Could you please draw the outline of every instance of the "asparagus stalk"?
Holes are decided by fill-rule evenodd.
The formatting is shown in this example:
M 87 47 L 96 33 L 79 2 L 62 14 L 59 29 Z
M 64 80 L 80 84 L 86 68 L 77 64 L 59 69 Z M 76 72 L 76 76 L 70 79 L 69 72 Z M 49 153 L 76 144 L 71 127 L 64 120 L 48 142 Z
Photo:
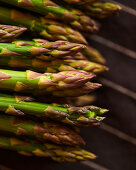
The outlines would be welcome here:
M 96 157 L 95 155 L 82 149 L 78 148 L 73 148 L 64 146 L 60 146 L 52 144 L 47 143 L 43 145 L 30 141 L 27 142 L 25 141 L 20 140 L 16 138 L 12 138 L 0 136 L 0 144 L 1 148 L 10 150 L 17 151 L 17 152 L 26 156 L 34 156 L 32 155 L 43 157 L 51 157 L 54 161 L 61 162 L 68 162 L 83 161 L 93 159 L 97 158 Z
M 19 7 L 28 9 L 28 10 L 36 12 L 42 15 L 46 16 L 46 18 L 50 18 L 55 20 L 58 19 L 69 24 L 75 28 L 76 28 L 83 31 L 92 32 L 92 33 L 97 31 L 98 29 L 98 27 L 94 20 L 93 20 L 81 13 L 75 13 L 68 9 L 61 6 L 49 0 L 46 1 L 46 2 L 42 0 L 35 0 L 23 1 L 23 2 L 19 0 L 0 0 L 2 2 L 6 2 L 6 3 L 14 5 Z
M 21 34 L 28 29 L 25 29 L 27 28 L 14 26 L 6 25 L 1 25 L 0 23 L 0 42 L 10 42 Z
M 71 69 L 71 67 L 77 70 L 81 70 L 82 72 L 82 70 L 88 72 L 95 73 L 93 74 L 98 74 L 108 70 L 108 67 L 104 66 L 103 65 L 92 62 L 85 60 L 72 60 L 68 59 L 70 60 L 64 60 L 63 63 L 65 64 L 61 64 L 63 62 L 60 60 L 53 61 L 55 64 L 55 62 L 57 63 L 58 61 L 58 65 L 60 65 L 59 70 L 62 71 L 67 71 Z
M 92 79 L 94 76 L 93 74 L 89 73 L 74 71 L 67 71 L 56 73 L 47 73 L 43 74 L 31 71 L 32 70 L 22 71 L 16 71 L 0 69 L 0 89 L 12 91 L 21 92 L 26 92 L 31 93 L 36 90 L 37 92 L 41 90 L 45 92 L 43 94 L 54 91 L 59 90 L 69 89 L 79 87 L 83 85 Z
M 69 55 L 73 55 L 78 52 L 82 49 L 86 47 L 83 45 L 78 44 L 74 43 L 64 42 L 60 41 L 61 45 L 56 41 L 57 42 L 52 42 L 52 45 L 54 45 L 54 48 L 49 47 L 51 43 L 51 42 L 48 43 L 44 46 L 48 46 L 48 49 L 42 46 L 34 46 L 34 44 L 30 44 L 26 42 L 22 41 L 16 41 L 12 43 L 0 43 L 0 56 L 4 56 L 23 55 L 29 56 L 44 55 L 56 57 L 63 57 Z M 55 50 L 55 46 L 56 44 L 56 48 Z M 64 50 L 66 49 L 67 51 Z M 59 50 L 60 49 L 62 50 Z M 43 58 L 44 60 L 44 57 Z
M 62 18 L 63 21 L 65 19 L 70 20 L 76 20 L 76 17 L 70 13 L 67 9 L 63 8 L 61 8 L 56 4 L 53 2 L 49 0 L 45 1 L 41 0 L 30 0 L 26 1 L 14 0 L 7 1 L 9 0 L 0 0 L 0 2 L 2 2 L 17 6 L 23 8 L 28 9 L 28 10 L 36 12 L 46 16 L 47 17 L 51 15 L 52 15 L 56 18 Z
M 108 17 L 115 14 L 118 14 L 121 9 L 121 7 L 119 5 L 111 3 L 103 3 L 99 2 L 101 3 L 97 2 L 99 3 L 94 3 L 90 5 L 84 6 L 83 8 L 86 14 L 93 17 L 100 19 Z
M 82 44 L 73 43 L 65 41 L 60 40 L 52 42 L 46 41 L 48 40 L 40 39 L 35 39 L 32 41 L 27 41 L 21 40 L 17 40 L 13 42 L 16 46 L 17 47 L 21 47 L 25 45 L 26 46 L 36 46 L 40 47 L 39 46 L 47 49 L 51 51 L 47 52 L 47 53 L 46 57 L 47 56 L 60 57 L 58 58 L 64 57 L 69 55 L 73 56 L 74 55 L 78 52 L 81 52 L 84 48 L 85 50 L 86 46 Z M 43 53 L 42 56 L 39 57 L 44 60 L 44 56 Z
M 92 62 L 85 60 L 75 60 L 69 59 L 59 60 L 45 61 L 34 58 L 35 59 L 26 58 L 15 56 L 9 56 L 7 57 L 3 56 L 5 57 L 0 57 L 0 66 L 8 68 L 14 68 L 26 70 L 27 69 L 44 73 L 46 72 L 46 73 L 50 72 L 51 73 L 55 73 L 61 71 L 83 71 L 92 73 L 96 74 L 101 73 L 108 70 L 109 69 L 105 66 Z
M 55 105 L 51 104 L 47 104 L 43 103 L 33 102 L 31 98 L 26 96 L 13 96 L 2 94 L 0 94 L 0 111 L 4 111 L 6 114 L 19 116 L 30 115 L 38 117 L 43 119 L 48 118 L 65 123 L 67 124 L 79 126 L 96 126 L 100 125 L 101 120 L 105 119 L 101 115 L 108 111 L 105 109 L 100 108 L 92 106 L 79 107 L 69 106 L 68 105 L 62 106 Z
M 53 41 L 58 40 L 62 40 L 79 43 L 83 44 L 87 44 L 86 40 L 85 39 L 82 35 L 82 34 L 77 31 L 73 30 L 72 28 L 68 26 L 55 21 L 46 19 L 43 17 L 41 17 L 35 16 L 29 13 L 25 13 L 18 10 L 13 9 L 0 6 L 0 22 L 3 23 L 7 24 L 21 25 L 26 27 L 33 32 L 43 37 Z
M 81 137 L 71 129 L 59 124 L 51 122 L 45 122 L 41 124 L 35 122 L 23 120 L 15 117 L 14 116 L 0 115 L 0 131 L 11 133 L 15 135 L 22 136 L 27 136 L 27 137 L 31 136 L 40 141 L 44 142 L 48 141 L 59 144 L 66 145 L 74 145 L 78 146 L 80 145 L 84 145 L 85 143 Z
M 0 43 L 0 56 L 5 56 L 20 55 L 34 56 L 37 55 L 45 54 L 51 51 L 47 49 L 45 48 L 32 46 L 28 45 L 27 47 L 27 44 L 25 45 L 16 46 L 16 44 L 10 43 Z
M 74 58 L 77 59 L 82 59 L 80 60 L 89 59 L 90 61 L 97 62 L 103 64 L 107 63 L 106 62 L 104 58 L 100 53 L 99 51 L 89 46 L 86 47 L 86 46 L 80 44 L 80 45 L 76 43 L 72 43 L 63 41 L 47 42 L 49 41 L 42 39 L 33 39 L 33 41 L 16 41 L 15 43 L 18 45 L 22 44 L 26 42 L 30 44 L 30 45 L 41 46 L 45 48 L 53 50 L 54 49 L 59 51 L 52 52 L 53 54 L 53 56 L 61 58 L 59 57 L 63 56 L 63 53 L 65 58 L 66 56 L 64 52 L 60 52 L 67 50 L 67 55 L 74 55 Z M 38 58 L 46 60 L 51 60 L 50 57 L 42 55 L 41 57 L 39 56 Z M 82 53 L 78 53 L 78 54 L 76 53 L 81 51 L 82 49 Z M 70 56 L 67 56 L 67 58 L 70 58 Z

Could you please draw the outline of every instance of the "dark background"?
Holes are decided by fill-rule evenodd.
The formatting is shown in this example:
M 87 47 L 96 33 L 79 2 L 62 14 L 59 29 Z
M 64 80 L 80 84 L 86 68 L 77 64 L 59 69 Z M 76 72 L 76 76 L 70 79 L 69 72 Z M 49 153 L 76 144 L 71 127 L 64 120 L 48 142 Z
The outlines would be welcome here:
M 101 24 L 101 30 L 98 36 L 90 37 L 90 44 L 94 47 L 100 50 L 101 52 L 107 60 L 107 64 L 110 68 L 109 72 L 104 74 L 102 80 L 103 86 L 97 93 L 97 100 L 96 105 L 110 109 L 110 112 L 105 116 L 107 117 L 101 127 L 93 128 L 82 128 L 81 133 L 87 143 L 86 149 L 100 156 L 94 161 L 88 161 L 84 163 L 68 163 L 60 164 L 52 162 L 50 159 L 32 157 L 28 157 L 22 156 L 12 152 L 3 150 L 0 151 L 0 170 L 8 170 L 8 168 L 14 170 L 71 170 L 69 169 L 78 170 L 92 170 L 90 169 L 104 170 L 108 169 L 113 170 L 136 170 L 136 51 L 136 29 L 136 0 L 118 0 L 118 2 L 122 3 L 126 6 L 131 8 L 124 8 L 119 16 L 115 16 L 102 21 Z M 134 11 L 131 9 L 135 9 Z

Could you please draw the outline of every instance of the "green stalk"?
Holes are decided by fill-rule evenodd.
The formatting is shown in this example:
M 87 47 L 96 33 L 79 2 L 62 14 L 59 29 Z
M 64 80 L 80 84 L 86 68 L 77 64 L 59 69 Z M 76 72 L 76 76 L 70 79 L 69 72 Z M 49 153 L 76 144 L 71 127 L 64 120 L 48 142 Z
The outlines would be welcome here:
M 42 47 L 33 46 L 27 45 L 27 43 L 23 45 L 17 46 L 16 44 L 12 43 L 0 43 L 0 56 L 5 56 L 20 55 L 34 56 L 37 55 L 48 54 L 49 51 L 51 51 L 47 49 Z
M 86 14 L 92 17 L 94 17 L 100 19 L 108 17 L 115 14 L 118 14 L 121 9 L 121 6 L 117 5 L 118 4 L 108 3 L 103 3 L 99 2 L 101 3 L 94 3 L 90 5 L 84 6 L 83 8 Z
M 6 25 L 1 25 L 0 23 L 0 42 L 10 42 L 21 34 L 28 29 L 25 29 L 27 28 L 14 26 Z
M 55 62 L 58 63 L 59 66 L 60 64 L 59 71 L 63 71 L 66 70 L 64 71 L 68 70 L 67 71 L 71 69 L 69 68 L 72 68 L 78 70 L 84 71 L 86 72 L 90 72 L 95 74 L 99 74 L 105 71 L 108 71 L 108 67 L 105 66 L 97 63 L 91 62 L 87 60 L 72 60 L 68 59 L 70 60 L 66 59 L 68 60 L 63 60 L 63 62 L 60 60 L 53 61 L 55 64 Z
M 59 58 L 69 55 L 73 55 L 85 48 L 85 46 L 81 44 L 72 43 L 61 41 L 49 42 L 42 44 L 38 43 L 34 43 L 33 41 L 14 41 L 16 42 L 8 43 L 0 43 L 0 56 L 6 56 L 21 55 L 32 56 L 41 55 L 41 59 L 44 55 L 56 57 L 61 57 Z M 31 44 L 29 43 L 31 42 Z M 43 58 L 44 60 L 44 57 Z
M 4 94 L 0 94 L 0 111 L 2 111 L 6 113 L 7 114 L 19 116 L 30 115 L 42 118 L 42 119 L 47 118 L 48 118 L 62 122 L 67 124 L 79 126 L 96 126 L 100 124 L 100 121 L 104 119 L 104 117 L 101 117 L 101 114 L 103 114 L 108 111 L 107 110 L 92 106 L 81 107 L 67 106 L 69 105 L 61 106 L 43 103 L 33 102 L 31 98 L 26 96 L 12 96 Z
M 73 15 L 66 9 L 62 7 L 62 8 L 58 6 L 58 5 L 53 2 L 49 0 L 45 1 L 41 0 L 26 0 L 28 1 L 24 0 L 20 1 L 21 0 L 0 0 L 0 2 L 2 2 L 17 6 L 21 8 L 25 8 L 25 9 L 39 13 L 46 16 L 47 17 L 51 15 L 54 15 L 55 18 L 53 19 L 60 17 L 58 18 L 62 18 L 63 21 L 65 19 L 70 20 L 76 20 L 76 17 Z
M 24 70 L 28 69 L 39 72 L 46 73 L 51 72 L 49 73 L 54 73 L 62 71 L 83 71 L 92 73 L 96 74 L 101 73 L 108 70 L 109 69 L 105 66 L 92 62 L 85 60 L 75 60 L 69 59 L 59 60 L 45 61 L 34 58 L 30 59 L 31 58 L 25 58 L 16 56 L 2 57 L 1 55 L 0 60 L 0 66 L 8 68 L 12 68 L 23 69 Z
M 33 32 L 38 34 L 39 35 L 52 41 L 58 40 L 62 40 L 79 43 L 83 44 L 87 44 L 87 43 L 84 37 L 79 32 L 74 30 L 70 27 L 68 27 L 68 26 L 55 21 L 46 19 L 43 17 L 34 16 L 34 15 L 14 9 L 4 7 L 0 6 L 0 22 L 3 23 L 7 24 L 21 25 L 26 27 Z
M 43 157 L 51 157 L 54 161 L 61 162 L 68 162 L 83 161 L 93 159 L 97 158 L 96 157 L 95 155 L 82 149 L 78 148 L 73 148 L 64 146 L 60 146 L 47 143 L 43 145 L 36 143 L 32 141 L 28 141 L 28 142 L 20 140 L 16 138 L 11 138 L 0 136 L 0 144 L 1 148 L 10 150 L 17 151 L 17 152 L 26 156 L 34 156 L 32 155 Z
M 60 40 L 58 41 L 50 42 L 46 40 L 42 39 L 33 39 L 33 41 L 31 41 L 17 40 L 12 43 L 16 45 L 16 47 L 27 46 L 36 46 L 40 47 L 39 46 L 47 49 L 50 50 L 50 51 L 46 53 L 48 57 L 49 56 L 52 56 L 57 58 L 57 57 L 59 58 L 67 56 L 72 56 L 86 48 L 86 46 L 82 44 L 73 43 L 65 41 Z M 44 55 L 42 55 L 41 58 L 42 59 L 44 60 Z
M 43 74 L 31 71 L 32 70 L 22 71 L 16 71 L 0 69 L 0 89 L 3 90 L 21 92 L 32 93 L 36 90 L 37 92 L 41 90 L 45 90 L 43 94 L 48 94 L 48 92 L 52 92 L 52 91 L 68 89 L 79 87 L 83 85 L 92 79 L 94 76 L 93 74 L 89 73 L 74 71 L 67 71 L 56 73 L 47 73 Z
M 71 55 L 73 56 L 74 54 L 74 58 L 72 58 L 72 59 L 76 59 L 82 60 L 87 59 L 93 62 L 104 64 L 106 63 L 105 59 L 104 58 L 100 53 L 99 51 L 95 49 L 90 46 L 85 46 L 80 44 L 67 42 L 63 41 L 48 42 L 47 40 L 41 39 L 33 39 L 33 41 L 25 41 L 25 42 L 21 40 L 19 41 L 18 39 L 15 43 L 18 45 L 22 44 L 21 45 L 26 42 L 30 44 L 30 45 L 41 46 L 48 49 L 52 50 L 55 49 L 55 51 L 51 52 L 52 56 L 60 58 L 60 57 L 64 56 L 66 59 L 66 57 L 70 59 L 70 57 Z M 42 55 L 40 58 L 40 56 L 37 58 L 43 59 L 47 61 L 48 60 L 52 60 L 50 56 L 49 57 L 47 56 Z M 78 53 L 81 51 L 82 49 L 82 53 Z M 66 51 L 66 53 L 63 52 Z M 65 56 L 68 55 L 70 55 L 69 56 Z
M 33 137 L 38 140 L 44 142 L 48 141 L 59 144 L 66 145 L 74 145 L 78 146 L 80 145 L 84 145 L 85 143 L 81 137 L 71 129 L 59 124 L 51 122 L 45 122 L 41 124 L 32 121 L 28 121 L 17 118 L 13 116 L 1 115 L 0 116 L 0 131 L 11 133 L 14 135 L 29 137 Z

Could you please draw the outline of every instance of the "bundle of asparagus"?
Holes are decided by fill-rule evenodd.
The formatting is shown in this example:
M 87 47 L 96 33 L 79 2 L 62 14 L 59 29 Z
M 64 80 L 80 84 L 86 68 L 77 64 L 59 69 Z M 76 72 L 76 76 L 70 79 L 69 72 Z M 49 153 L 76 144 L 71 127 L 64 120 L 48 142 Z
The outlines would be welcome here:
M 93 18 L 101 19 L 120 12 L 121 7 L 115 4 L 99 2 L 101 0 L 54 0 L 9 0 L 0 0 L 0 24 L 9 24 L 17 26 L 0 25 L 0 131 L 4 132 L 0 137 L 0 144 L 1 148 L 12 150 L 27 156 L 36 155 L 34 156 L 50 157 L 54 160 L 60 162 L 68 162 L 88 160 L 97 158 L 94 154 L 81 149 L 80 146 L 85 145 L 85 141 L 80 137 L 78 127 L 85 126 L 83 127 L 99 126 L 101 122 L 105 117 L 102 115 L 109 110 L 91 105 L 90 104 L 96 97 L 87 94 L 102 86 L 102 85 L 91 80 L 97 75 L 109 69 L 104 65 L 106 61 L 99 51 L 88 45 L 86 37 L 90 33 L 97 33 L 99 29 L 99 24 Z M 27 29 L 32 36 L 39 36 L 32 40 L 27 34 L 21 39 L 14 39 Z M 42 37 L 47 39 L 40 39 Z

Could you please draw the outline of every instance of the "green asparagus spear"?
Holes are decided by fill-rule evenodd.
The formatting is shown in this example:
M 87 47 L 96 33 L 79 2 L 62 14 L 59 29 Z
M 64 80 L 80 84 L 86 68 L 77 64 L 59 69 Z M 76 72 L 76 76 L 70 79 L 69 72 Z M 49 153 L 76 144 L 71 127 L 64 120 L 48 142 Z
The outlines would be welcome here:
M 55 20 L 58 19 L 73 26 L 78 29 L 83 31 L 92 32 L 92 33 L 97 31 L 98 29 L 98 25 L 95 23 L 96 22 L 83 14 L 75 13 L 67 9 L 62 6 L 60 6 L 57 4 L 49 0 L 45 1 L 41 0 L 28 0 L 30 1 L 22 0 L 23 1 L 17 0 L 0 0 L 2 2 L 14 5 L 19 7 L 28 9 L 28 10 L 36 12 L 42 15 L 46 16 L 46 18 L 50 18 Z
M 47 40 L 41 39 L 33 39 L 33 41 L 25 41 L 24 43 L 26 42 L 32 45 L 38 46 L 42 46 L 43 47 L 51 50 L 55 49 L 59 51 L 52 52 L 53 54 L 53 56 L 57 57 L 57 55 L 60 59 L 60 56 L 63 56 L 63 52 L 60 52 L 67 50 L 67 56 L 68 54 L 67 59 L 69 57 L 70 60 L 70 55 L 74 55 L 74 58 L 73 58 L 82 60 L 87 59 L 91 61 L 103 64 L 107 63 L 106 62 L 104 58 L 100 53 L 99 51 L 95 49 L 90 46 L 85 46 L 80 44 L 80 45 L 76 43 L 71 43 L 63 41 L 48 42 Z M 42 55 L 43 56 L 39 57 L 38 58 L 46 60 L 51 60 L 54 58 L 50 59 L 51 57 L 46 56 Z M 18 45 L 23 44 L 23 41 L 19 41 L 19 40 L 15 42 Z M 77 55 L 77 52 L 81 51 L 82 49 L 82 53 L 78 53 Z M 64 52 L 64 57 L 66 57 L 66 54 Z
M 12 138 L 0 136 L 0 144 L 1 148 L 10 150 L 17 151 L 17 152 L 26 156 L 34 156 L 32 155 L 43 157 L 51 157 L 54 161 L 61 162 L 68 162 L 83 161 L 93 159 L 97 158 L 96 157 L 95 155 L 82 149 L 78 148 L 73 148 L 64 146 L 60 146 L 52 144 L 47 143 L 43 145 L 36 143 L 32 141 L 28 141 L 28 142 L 20 140 L 16 138 Z
M 59 60 L 45 61 L 34 58 L 34 59 L 20 57 L 16 56 L 13 56 L 3 57 L 1 55 L 0 60 L 0 66 L 8 68 L 12 68 L 23 69 L 24 70 L 28 69 L 39 72 L 46 73 L 50 72 L 51 73 L 55 73 L 61 71 L 81 71 L 90 72 L 96 74 L 101 73 L 108 70 L 109 69 L 105 66 L 92 62 L 85 60 L 75 60 L 69 59 Z
M 0 56 L 4 56 L 23 55 L 29 56 L 44 55 L 56 57 L 61 57 L 59 58 L 69 55 L 73 55 L 78 52 L 82 50 L 81 49 L 85 48 L 85 46 L 81 44 L 72 43 L 60 41 L 61 45 L 60 45 L 58 41 L 54 42 L 52 42 L 52 45 L 54 45 L 54 49 L 50 47 L 51 42 L 47 43 L 43 46 L 48 46 L 48 49 L 42 46 L 34 46 L 34 44 L 32 44 L 22 41 L 16 41 L 12 43 L 0 43 Z M 56 44 L 56 48 L 55 50 L 55 46 Z M 66 49 L 67 51 L 64 50 Z M 59 50 L 60 49 L 62 50 Z
M 52 20 L 46 19 L 43 17 L 34 16 L 34 15 L 28 13 L 22 12 L 18 10 L 8 8 L 0 6 L 0 21 L 1 23 L 10 24 L 21 25 L 26 27 L 33 32 L 43 37 L 53 41 L 58 40 L 62 40 L 79 43 L 83 44 L 87 44 L 86 40 L 85 39 L 82 35 L 82 34 L 77 31 L 74 30 L 70 27 L 61 23 L 57 22 Z
M 68 60 L 63 60 L 63 62 L 60 60 L 52 61 L 53 64 L 58 63 L 59 66 L 60 64 L 59 71 L 65 71 L 72 70 L 71 67 L 74 69 L 89 72 L 91 72 L 95 74 L 98 74 L 108 70 L 108 67 L 104 66 L 103 65 L 92 62 L 85 60 L 72 60 L 68 59 L 70 60 L 66 59 Z
M 68 105 L 62 106 L 55 105 L 51 104 L 47 104 L 43 103 L 33 102 L 31 98 L 26 96 L 12 96 L 4 94 L 0 94 L 0 111 L 2 111 L 6 113 L 6 114 L 19 116 L 30 115 L 42 118 L 44 121 L 44 118 L 48 118 L 65 123 L 67 124 L 79 126 L 98 126 L 103 118 L 104 120 L 104 117 L 100 116 L 106 112 L 108 111 L 105 109 L 100 108 L 92 106 L 79 107 L 69 106 Z
M 27 137 L 31 136 L 38 140 L 43 142 L 50 141 L 54 143 L 65 145 L 74 145 L 78 146 L 80 145 L 84 145 L 85 143 L 81 137 L 71 129 L 59 124 L 52 122 L 45 122 L 41 124 L 35 122 L 23 120 L 15 117 L 14 116 L 0 115 L 0 131 L 11 133 L 15 135 L 22 136 L 27 136 Z
M 121 6 L 117 5 L 118 4 L 108 3 L 101 3 L 97 2 L 99 3 L 94 3 L 90 5 L 84 6 L 83 8 L 86 14 L 93 17 L 101 19 L 104 18 L 108 17 L 115 14 L 118 14 L 121 9 Z
M 2 2 L 17 6 L 21 8 L 25 8 L 31 11 L 33 11 L 41 14 L 46 16 L 47 17 L 51 15 L 53 15 L 54 19 L 59 18 L 57 17 L 62 18 L 62 20 L 66 19 L 72 21 L 72 20 L 76 20 L 76 17 L 70 13 L 67 9 L 63 8 L 61 8 L 56 4 L 53 2 L 49 0 L 45 1 L 41 0 L 13 0 L 7 1 L 9 0 L 0 0 L 0 2 Z
M 65 71 L 57 73 L 47 73 L 43 74 L 31 71 L 32 70 L 22 71 L 16 71 L 0 69 L 0 89 L 3 90 L 9 91 L 24 92 L 32 93 L 36 90 L 37 92 L 41 90 L 45 91 L 44 92 L 43 94 L 54 91 L 59 90 L 69 89 L 79 87 L 83 85 L 92 79 L 94 76 L 93 74 L 89 73 L 74 71 Z
M 16 44 L 10 43 L 0 43 L 0 56 L 6 56 L 19 55 L 23 55 L 32 56 L 45 54 L 51 51 L 45 48 L 34 46 L 27 45 L 27 42 L 26 45 L 18 46 Z
M 0 42 L 10 42 L 25 31 L 27 30 L 27 28 L 14 26 L 6 25 L 1 25 L 0 23 Z
M 17 40 L 13 42 L 16 46 L 16 47 L 20 47 L 25 45 L 26 46 L 36 46 L 40 47 L 39 46 L 47 49 L 51 51 L 47 52 L 47 56 L 51 56 L 60 58 L 63 57 L 70 55 L 72 56 L 76 54 L 77 52 L 81 52 L 82 50 L 86 48 L 86 46 L 82 44 L 73 43 L 65 41 L 60 40 L 58 41 L 50 42 L 46 40 L 42 39 L 35 39 L 32 41 Z M 43 55 L 41 56 L 39 57 L 44 60 L 44 55 Z

